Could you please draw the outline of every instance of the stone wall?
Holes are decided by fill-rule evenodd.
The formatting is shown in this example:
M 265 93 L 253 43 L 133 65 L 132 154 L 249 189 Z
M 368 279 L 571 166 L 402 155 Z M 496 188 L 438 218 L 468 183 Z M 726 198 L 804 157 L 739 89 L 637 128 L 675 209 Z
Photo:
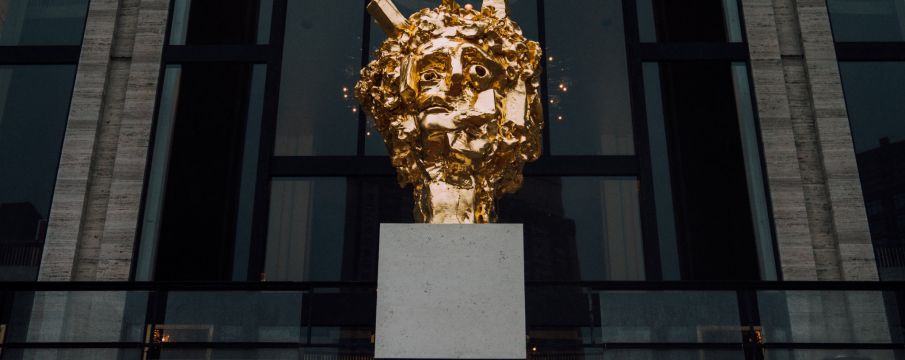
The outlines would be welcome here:
M 765 155 L 784 280 L 877 280 L 878 276 L 863 201 L 855 156 L 825 0 L 743 0 L 743 5 Z
M 56 184 L 39 278 L 43 281 L 97 280 L 128 280 L 148 144 L 158 81 L 169 0 L 91 0 Z

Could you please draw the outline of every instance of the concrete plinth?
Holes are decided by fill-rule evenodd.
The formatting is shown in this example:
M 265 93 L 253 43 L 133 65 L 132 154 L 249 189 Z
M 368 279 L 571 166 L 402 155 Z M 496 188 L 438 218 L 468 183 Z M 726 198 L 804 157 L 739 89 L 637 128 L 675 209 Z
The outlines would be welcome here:
M 380 234 L 375 359 L 526 359 L 526 346 L 523 234 L 522 224 L 441 225 L 429 224 L 381 224 Z

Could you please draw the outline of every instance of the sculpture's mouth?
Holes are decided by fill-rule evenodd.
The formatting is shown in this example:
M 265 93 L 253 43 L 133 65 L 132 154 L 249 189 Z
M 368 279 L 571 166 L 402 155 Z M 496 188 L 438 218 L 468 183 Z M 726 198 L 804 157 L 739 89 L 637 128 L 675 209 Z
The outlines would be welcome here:
M 423 110 L 422 113 L 426 114 L 447 113 L 448 113 L 454 110 L 450 107 L 445 105 L 433 105 Z

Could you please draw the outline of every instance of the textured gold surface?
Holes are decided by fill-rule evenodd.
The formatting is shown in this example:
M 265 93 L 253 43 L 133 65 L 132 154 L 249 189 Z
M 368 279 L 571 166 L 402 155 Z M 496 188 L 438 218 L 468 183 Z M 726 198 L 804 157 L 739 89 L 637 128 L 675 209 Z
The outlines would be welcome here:
M 461 7 L 453 0 L 444 0 L 438 8 L 420 10 L 403 22 L 391 0 L 373 0 L 367 10 L 388 34 L 388 38 L 377 51 L 375 59 L 361 71 L 361 80 L 356 84 L 355 94 L 385 140 L 401 186 L 414 184 L 415 217 L 418 221 L 432 223 L 479 223 L 496 222 L 495 201 L 504 194 L 520 189 L 524 163 L 538 159 L 541 151 L 542 109 L 538 92 L 541 51 L 539 44 L 524 37 L 519 27 L 509 18 L 506 0 L 486 0 L 479 11 L 468 5 Z

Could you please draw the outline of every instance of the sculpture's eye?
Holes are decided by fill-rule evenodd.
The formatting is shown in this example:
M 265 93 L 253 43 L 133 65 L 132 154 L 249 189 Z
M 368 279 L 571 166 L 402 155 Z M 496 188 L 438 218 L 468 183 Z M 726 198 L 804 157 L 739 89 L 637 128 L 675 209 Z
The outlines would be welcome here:
M 422 72 L 420 77 L 422 81 L 431 82 L 437 81 L 440 77 L 438 73 L 434 71 L 424 71 L 426 72 Z
M 470 75 L 474 78 L 484 78 L 488 76 L 489 76 L 489 70 L 485 67 L 481 65 L 475 65 L 471 67 L 470 71 Z

